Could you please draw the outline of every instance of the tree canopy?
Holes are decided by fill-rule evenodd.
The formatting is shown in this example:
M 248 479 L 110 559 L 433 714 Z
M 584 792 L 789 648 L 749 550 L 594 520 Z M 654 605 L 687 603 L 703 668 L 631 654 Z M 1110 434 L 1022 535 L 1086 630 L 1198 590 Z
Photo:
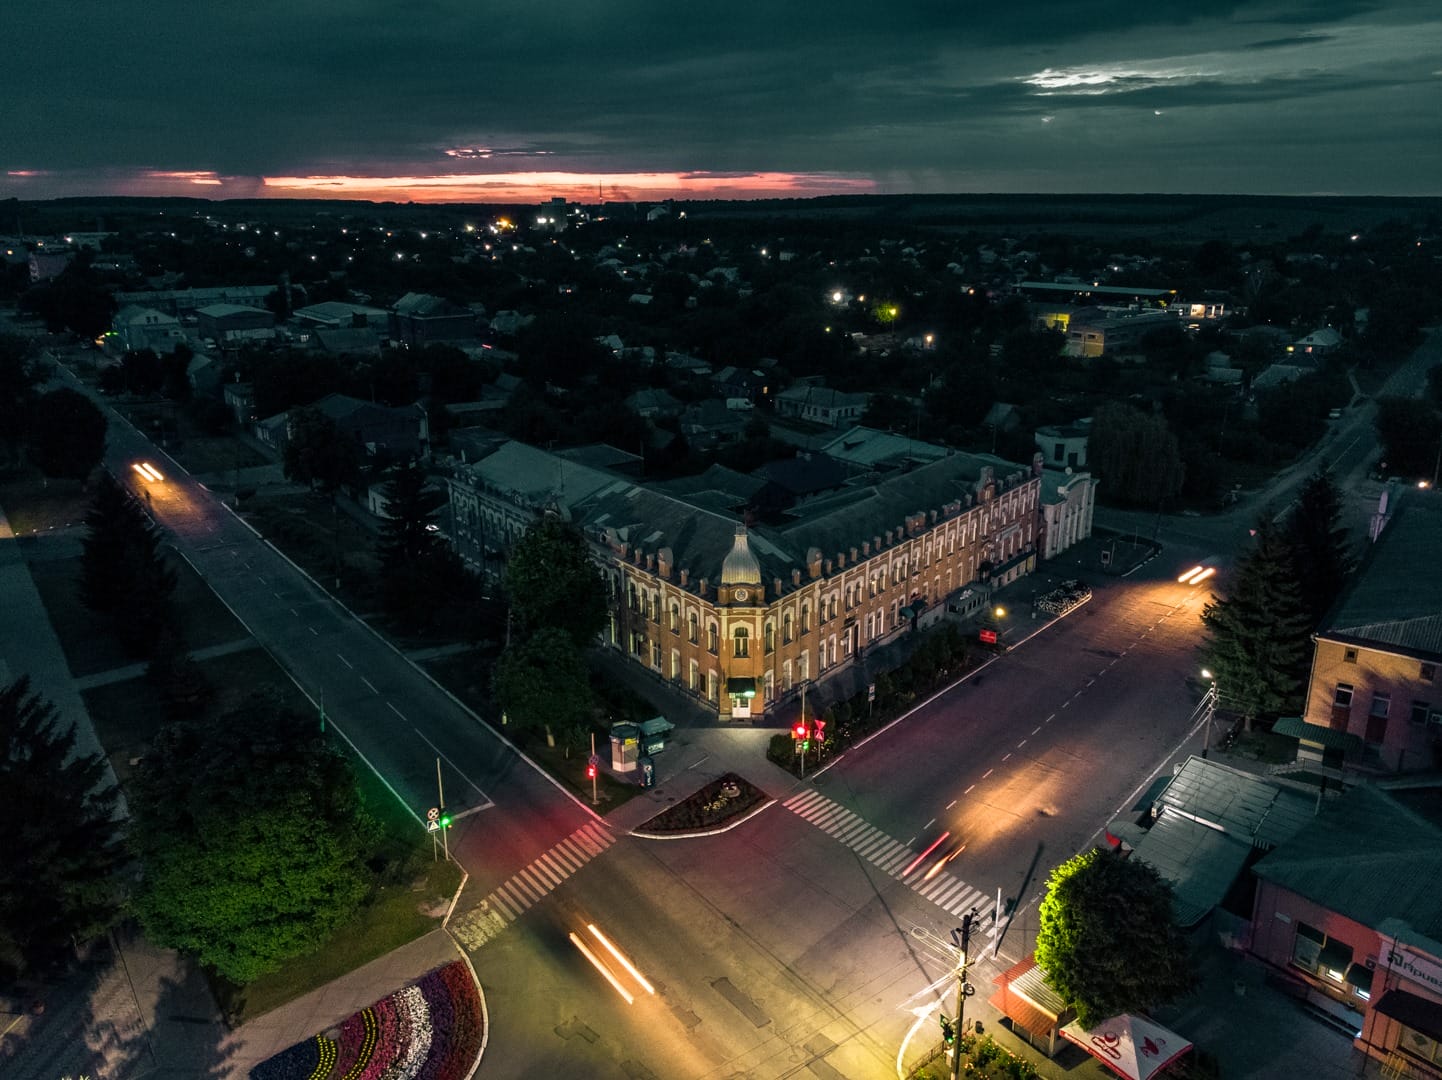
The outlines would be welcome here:
M 176 723 L 160 731 L 138 775 L 131 798 L 134 845 L 146 868 L 134 902 L 135 912 L 153 943 L 185 950 L 228 979 L 244 984 L 276 969 L 288 959 L 318 949 L 355 911 L 370 887 L 366 859 L 372 850 L 376 827 L 361 804 L 350 763 L 324 741 L 313 719 L 288 711 L 265 697 L 256 697 L 212 724 Z
M 574 640 L 561 627 L 545 627 L 507 648 L 496 665 L 494 683 L 497 702 L 509 720 L 524 730 L 564 729 L 588 723 L 594 703 L 586 662 Z
M 20 335 L 0 335 L 0 445 L 12 460 L 16 456 L 28 427 L 31 407 L 37 395 L 37 389 L 44 380 L 44 374 L 30 342 Z
M 1174 498 L 1181 489 L 1184 473 L 1178 442 L 1163 416 L 1144 412 L 1122 403 L 1107 403 L 1096 410 L 1088 453 L 1092 469 L 1103 481 L 1103 489 L 1117 502 L 1146 506 L 1158 506 L 1165 500 Z
M 585 540 L 572 525 L 548 515 L 531 525 L 511 549 L 505 575 L 505 587 L 517 628 L 524 636 L 548 627 L 563 629 L 579 647 L 589 645 L 607 622 L 607 605 L 603 580 L 586 547 Z
M 1201 614 L 1208 636 L 1202 650 L 1205 663 L 1215 674 L 1221 701 L 1240 712 L 1249 726 L 1254 718 L 1300 713 L 1307 662 L 1310 655 L 1312 622 L 1304 606 L 1293 551 L 1285 535 L 1272 524 L 1269 514 L 1264 513 L 1256 525 L 1256 546 L 1239 559 L 1225 597 L 1213 595 Z
M 287 478 L 326 492 L 333 492 L 344 483 L 352 482 L 358 477 L 360 466 L 360 452 L 356 443 L 339 431 L 333 420 L 318 409 L 307 407 L 291 410 L 284 452 L 283 468 Z
M 1079 1023 L 1086 1029 L 1121 1013 L 1147 1010 L 1184 995 L 1194 987 L 1198 979 L 1183 936 L 1175 924 L 1171 887 L 1145 862 L 1095 848 L 1078 855 L 1055 869 L 1049 878 L 1047 895 L 1040 906 L 1035 958 L 1053 989 L 1076 1010 Z
M 106 417 L 88 396 L 67 387 L 61 387 L 38 396 L 30 412 L 27 446 L 30 459 L 47 477 L 84 480 L 100 462 L 104 452 L 107 427 Z
M 427 489 L 427 475 L 413 459 L 396 468 L 393 477 L 383 488 L 386 504 L 386 516 L 382 523 L 377 548 L 383 572 L 389 573 L 413 564 L 436 546 L 435 524 L 436 512 L 443 500 L 443 496 Z
M 116 814 L 119 794 L 100 755 L 77 753 L 75 728 L 61 721 L 53 704 L 31 690 L 28 675 L 0 688 L 0 835 L 5 836 L 6 856 L 0 860 L 0 971 L 13 974 L 44 969 L 78 941 L 90 939 L 106 930 L 117 919 L 124 890 L 120 873 L 127 860 L 121 823 Z

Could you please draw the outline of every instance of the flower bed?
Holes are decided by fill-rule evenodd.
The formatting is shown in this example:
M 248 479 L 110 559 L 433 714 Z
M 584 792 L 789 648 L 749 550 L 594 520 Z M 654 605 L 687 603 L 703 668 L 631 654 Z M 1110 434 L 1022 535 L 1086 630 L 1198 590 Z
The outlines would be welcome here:
M 662 833 L 712 829 L 747 812 L 764 801 L 767 797 L 764 792 L 735 774 L 727 774 L 710 783 L 688 798 L 650 819 L 635 831 L 642 833 Z
M 464 963 L 458 961 L 432 971 L 413 984 L 348 1017 L 329 1032 L 298 1043 L 251 1069 L 251 1080 L 464 1080 L 479 1054 L 483 1032 L 482 1010 L 478 989 Z

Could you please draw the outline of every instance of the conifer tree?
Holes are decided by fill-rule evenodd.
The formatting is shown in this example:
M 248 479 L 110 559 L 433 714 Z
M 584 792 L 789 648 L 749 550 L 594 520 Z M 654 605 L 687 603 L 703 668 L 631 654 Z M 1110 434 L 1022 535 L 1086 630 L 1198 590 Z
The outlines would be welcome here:
M 1309 616 L 1302 600 L 1292 548 L 1265 512 L 1256 527 L 1256 546 L 1239 560 L 1225 598 L 1213 594 L 1201 615 L 1208 634 L 1203 650 L 1205 663 L 1215 675 L 1222 704 L 1239 712 L 1250 731 L 1254 719 L 1300 713 L 1307 664 L 1311 653 Z
M 0 688 L 0 831 L 7 855 L 0 859 L 0 974 L 42 970 L 75 945 L 105 931 L 117 919 L 123 894 L 121 873 L 127 861 L 123 839 L 123 824 L 117 815 L 119 795 L 100 754 L 76 754 L 76 733 L 59 719 L 55 706 L 30 689 L 28 675 Z
M 1355 564 L 1345 530 L 1341 524 L 1341 497 L 1329 473 L 1320 470 L 1308 480 L 1299 492 L 1298 500 L 1287 521 L 1287 536 L 1292 547 L 1303 601 L 1315 629 L 1341 591 Z
M 139 654 L 147 651 L 169 619 L 169 601 L 176 585 L 176 573 L 167 566 L 160 550 L 161 537 L 132 494 L 108 473 L 102 476 L 85 521 L 88 532 L 82 543 L 81 600 L 89 609 L 112 616 L 125 642 Z

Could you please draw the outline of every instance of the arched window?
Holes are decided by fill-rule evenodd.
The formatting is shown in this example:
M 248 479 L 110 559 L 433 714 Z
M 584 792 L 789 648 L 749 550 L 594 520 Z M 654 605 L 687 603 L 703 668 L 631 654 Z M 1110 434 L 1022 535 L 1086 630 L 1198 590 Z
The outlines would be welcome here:
M 749 654 L 749 630 L 744 626 L 737 626 L 734 631 L 733 639 L 734 647 L 734 656 L 738 658 L 746 658 Z
M 679 633 L 680 625 L 680 609 L 678 603 L 672 602 L 669 609 L 669 628 L 672 633 Z
M 699 642 L 698 631 L 698 614 L 693 610 L 688 613 L 688 638 L 691 643 L 695 644 Z
M 707 627 L 707 650 L 713 654 L 718 653 L 719 643 L 719 629 L 716 622 L 710 620 Z
M 810 615 L 811 611 L 809 603 L 802 603 L 800 611 L 800 633 L 809 633 L 811 628 L 811 622 Z
M 786 612 L 783 616 L 783 625 L 782 644 L 789 644 L 793 639 L 793 618 L 791 612 Z
M 764 629 L 764 652 L 768 655 L 775 651 L 775 624 L 771 621 L 766 621 Z

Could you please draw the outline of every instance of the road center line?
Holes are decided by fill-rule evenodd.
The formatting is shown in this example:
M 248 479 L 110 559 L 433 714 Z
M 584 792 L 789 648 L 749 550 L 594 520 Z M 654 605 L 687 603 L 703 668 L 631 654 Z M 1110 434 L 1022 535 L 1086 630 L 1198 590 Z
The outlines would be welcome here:
M 1031 734 L 1031 736 L 1035 736 L 1040 732 L 1041 728 L 1040 726 L 1036 727 Z
M 952 809 L 956 804 L 957 800 L 953 800 L 946 808 L 948 810 Z
M 393 712 L 404 721 L 408 722 L 408 718 L 393 704 L 388 701 L 386 703 Z
M 1001 760 L 1004 762 L 1009 759 L 1012 755 L 1009 751 Z
M 314 636 L 318 636 L 318 631 L 313 627 L 308 627 L 309 632 Z
M 297 611 L 293 607 L 289 609 L 293 616 L 299 617 Z
M 928 829 L 934 824 L 936 819 L 932 817 L 926 824 L 923 828 Z
M 986 779 L 993 773 L 994 769 L 990 769 L 984 774 L 982 779 Z
M 374 686 L 368 679 L 364 677 L 360 677 L 362 682 L 374 693 L 378 694 L 378 690 Z
M 336 654 L 339 659 L 345 664 L 348 669 L 354 670 L 354 665 L 349 662 L 343 655 L 337 652 Z
M 1054 713 L 1047 717 L 1045 722 L 1050 723 L 1058 714 Z
M 964 794 L 969 794 L 974 789 L 975 785 L 974 784 L 965 789 Z
M 1028 740 L 1024 739 L 1017 744 L 1017 749 L 1019 749 L 1025 745 Z

